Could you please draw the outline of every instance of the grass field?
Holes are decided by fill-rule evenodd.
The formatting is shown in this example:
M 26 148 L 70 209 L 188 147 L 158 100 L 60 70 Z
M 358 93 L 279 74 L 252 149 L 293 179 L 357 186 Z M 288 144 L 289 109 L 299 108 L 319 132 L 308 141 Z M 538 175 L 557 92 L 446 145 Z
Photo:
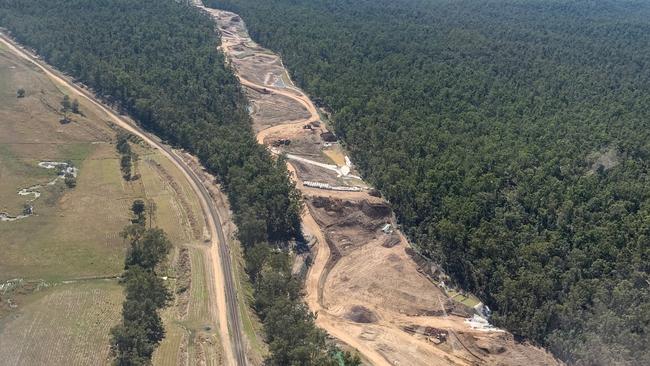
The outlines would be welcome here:
M 115 280 L 99 280 L 67 284 L 59 284 L 47 290 L 28 295 L 23 299 L 26 305 L 19 310 L 0 320 L 0 365 L 96 365 L 107 364 L 109 355 L 109 332 L 111 327 L 117 324 L 121 316 L 122 288 Z
M 223 364 L 222 356 L 223 354 L 219 340 L 217 320 L 208 308 L 214 305 L 214 295 L 209 292 L 206 279 L 213 274 L 207 272 L 205 265 L 205 248 L 200 246 L 189 246 L 188 248 L 191 265 L 191 287 L 188 300 L 188 312 L 182 319 L 177 312 L 177 303 L 165 310 L 163 314 L 166 329 L 168 333 L 165 340 L 157 350 L 154 356 L 154 364 L 160 366 L 172 366 L 186 363 L 190 365 L 196 364 L 217 366 Z
M 82 103 L 81 110 L 85 116 L 75 115 L 72 123 L 60 125 L 59 104 L 65 93 L 42 74 L 6 52 L 1 50 L 0 55 L 0 127 L 0 210 L 13 215 L 19 214 L 26 203 L 33 204 L 35 215 L 15 222 L 0 222 L 0 243 L 3 254 L 0 258 L 0 281 L 15 278 L 58 280 L 80 277 L 113 275 L 120 273 L 123 257 L 123 244 L 116 234 L 128 219 L 128 197 L 141 195 L 129 187 L 123 185 L 120 177 L 114 148 L 111 143 L 114 133 L 95 110 Z M 62 182 L 39 189 L 41 197 L 30 203 L 31 197 L 17 195 L 20 189 L 52 181 L 56 176 L 55 172 L 38 166 L 39 161 L 70 161 L 79 168 L 78 185 L 73 189 L 67 188 Z M 26 90 L 26 98 L 16 98 L 16 91 L 19 87 Z
M 44 74 L 0 47 L 0 190 L 0 211 L 13 216 L 21 213 L 25 204 L 33 205 L 34 215 L 15 221 L 0 223 L 0 286 L 11 279 L 24 279 L 21 285 L 9 291 L 0 290 L 0 364 L 23 365 L 100 365 L 109 363 L 109 329 L 120 321 L 122 287 L 114 280 L 91 279 L 119 275 L 123 267 L 125 244 L 119 236 L 120 230 L 128 223 L 130 206 L 135 199 L 154 201 L 156 209 L 153 224 L 165 230 L 175 246 L 174 254 L 182 244 L 192 246 L 192 285 L 188 316 L 182 320 L 172 306 L 163 313 L 168 335 L 155 355 L 155 365 L 176 365 L 184 354 L 210 365 L 220 364 L 220 350 L 216 324 L 209 311 L 210 297 L 207 288 L 201 246 L 205 223 L 197 198 L 178 169 L 154 148 L 131 144 L 139 157 L 134 170 L 141 178 L 127 183 L 121 176 L 118 155 L 115 150 L 115 130 L 102 112 L 80 98 L 82 115 L 72 115 L 72 123 L 61 124 L 60 102 L 68 90 L 52 83 Z M 56 172 L 37 166 L 40 161 L 69 161 L 79 169 L 76 188 L 69 188 L 60 180 L 50 186 L 45 184 L 56 178 Z M 18 195 L 20 189 L 42 184 L 39 198 L 30 202 L 33 197 Z M 25 98 L 17 98 L 16 91 L 20 88 L 27 90 Z M 170 268 L 169 274 L 172 278 L 176 273 Z
M 474 296 L 470 294 L 462 294 L 451 289 L 446 290 L 446 291 L 449 297 L 453 299 L 453 300 L 461 303 L 467 306 L 472 308 L 480 303 L 480 300 Z
M 254 290 L 245 271 L 245 264 L 241 245 L 231 245 L 232 251 L 232 260 L 235 276 L 239 278 L 237 282 L 238 288 L 238 293 L 242 295 L 242 300 L 238 302 L 240 312 L 243 326 L 243 330 L 249 342 L 250 346 L 249 356 L 254 363 L 258 364 L 262 364 L 263 360 L 269 355 L 268 347 L 261 336 L 264 334 L 260 319 L 253 310 L 254 294 Z
M 334 147 L 326 150 L 323 150 L 323 152 L 327 157 L 331 159 L 332 162 L 338 166 L 343 166 L 346 164 L 345 160 L 345 156 L 338 145 Z
M 109 145 L 95 145 L 85 159 L 79 163 L 78 186 L 73 189 L 67 189 L 63 183 L 59 183 L 33 203 L 35 215 L 18 221 L 0 223 L 0 234 L 3 238 L 2 246 L 4 254 L 0 260 L 0 275 L 3 279 L 18 278 L 58 280 L 82 277 L 115 275 L 120 273 L 123 263 L 124 244 L 118 233 L 128 220 L 128 208 L 133 198 L 137 196 L 129 187 L 123 187 L 119 173 L 118 162 L 114 155 L 114 148 Z M 15 194 L 16 188 L 8 192 Z

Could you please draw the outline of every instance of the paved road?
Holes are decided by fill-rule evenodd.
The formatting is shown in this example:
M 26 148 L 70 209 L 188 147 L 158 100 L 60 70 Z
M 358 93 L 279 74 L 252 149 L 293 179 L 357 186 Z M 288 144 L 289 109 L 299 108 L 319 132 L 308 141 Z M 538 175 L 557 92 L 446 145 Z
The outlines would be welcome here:
M 149 144 L 159 149 L 181 169 L 187 178 L 191 179 L 191 185 L 204 203 L 203 208 L 206 216 L 211 222 L 217 234 L 218 242 L 212 244 L 218 246 L 221 269 L 223 273 L 227 318 L 227 324 L 232 343 L 231 344 L 232 350 L 225 350 L 235 359 L 230 361 L 239 366 L 243 366 L 247 364 L 237 300 L 237 295 L 234 281 L 229 247 L 224 234 L 219 214 L 210 194 L 199 178 L 183 159 L 168 146 L 160 142 L 159 138 L 145 131 L 137 125 L 132 124 L 120 117 L 108 107 L 103 105 L 93 94 L 70 81 L 67 77 L 52 67 L 25 51 L 12 40 L 0 33 L 0 42 L 9 47 L 13 52 L 34 64 L 56 81 L 63 84 L 94 104 L 114 119 L 117 124 L 134 134 L 139 136 Z

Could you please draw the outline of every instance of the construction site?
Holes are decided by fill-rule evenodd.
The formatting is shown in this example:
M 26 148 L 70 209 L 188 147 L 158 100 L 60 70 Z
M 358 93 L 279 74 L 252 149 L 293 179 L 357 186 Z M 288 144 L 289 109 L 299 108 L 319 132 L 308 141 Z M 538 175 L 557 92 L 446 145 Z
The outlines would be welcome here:
M 561 364 L 549 352 L 528 343 L 516 341 L 510 333 L 492 326 L 480 301 L 471 295 L 445 285 L 444 277 L 414 251 L 401 231 L 390 206 L 379 193 L 363 180 L 341 143 L 330 129 L 324 112 L 315 107 L 307 95 L 294 85 L 279 56 L 255 43 L 249 36 L 244 21 L 235 13 L 205 8 L 215 18 L 222 37 L 221 48 L 240 80 L 250 101 L 250 112 L 258 142 L 267 146 L 274 155 L 286 157 L 287 167 L 304 198 L 303 229 L 310 251 L 296 256 L 295 272 L 303 274 L 305 300 L 317 317 L 315 322 L 344 348 L 357 350 L 365 363 L 376 365 L 471 365 L 484 364 L 515 365 L 550 365 Z

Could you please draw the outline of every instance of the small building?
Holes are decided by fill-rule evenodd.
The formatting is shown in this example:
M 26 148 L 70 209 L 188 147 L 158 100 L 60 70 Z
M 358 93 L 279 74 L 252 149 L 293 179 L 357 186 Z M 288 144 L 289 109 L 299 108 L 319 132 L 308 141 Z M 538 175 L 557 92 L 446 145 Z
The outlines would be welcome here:
M 388 223 L 386 223 L 382 228 L 381 230 L 386 234 L 391 234 L 393 232 L 392 225 Z

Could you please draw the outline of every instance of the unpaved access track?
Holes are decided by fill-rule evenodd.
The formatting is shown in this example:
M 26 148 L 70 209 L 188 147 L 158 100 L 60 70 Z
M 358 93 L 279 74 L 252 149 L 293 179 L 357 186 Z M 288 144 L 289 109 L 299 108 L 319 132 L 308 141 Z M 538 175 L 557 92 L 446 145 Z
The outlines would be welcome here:
M 306 203 L 302 218 L 304 236 L 310 240 L 312 263 L 307 272 L 305 283 L 305 299 L 311 310 L 317 315 L 316 324 L 345 346 L 358 350 L 365 363 L 376 365 L 469 365 L 490 364 L 535 366 L 560 364 L 548 352 L 527 343 L 516 342 L 509 332 L 491 327 L 478 327 L 470 321 L 473 309 L 454 301 L 443 288 L 426 276 L 411 255 L 412 251 L 406 238 L 398 231 L 384 230 L 387 223 L 396 228 L 396 221 L 387 203 L 365 189 L 359 192 L 341 192 L 304 186 L 304 181 L 317 181 L 340 185 L 367 187 L 365 183 L 336 176 L 336 172 L 293 160 L 286 164 Z M 343 150 L 331 137 L 316 108 L 307 95 L 293 84 L 279 57 L 250 39 L 243 20 L 235 13 L 202 7 L 199 0 L 195 0 L 195 5 L 212 15 L 221 34 L 221 48 L 237 75 L 255 109 L 252 115 L 258 142 L 270 146 L 273 153 L 289 153 L 309 159 L 332 163 L 327 154 L 335 147 L 339 153 Z M 265 106 L 272 105 L 273 97 L 282 98 L 284 109 L 284 122 L 280 122 L 277 113 L 265 113 Z M 305 109 L 310 117 L 304 117 Z
M 80 97 L 89 101 L 106 114 L 115 124 L 140 138 L 149 145 L 160 150 L 162 154 L 177 166 L 184 175 L 199 199 L 204 214 L 207 219 L 210 233 L 210 249 L 209 254 L 206 258 L 214 276 L 206 279 L 217 295 L 217 309 L 211 309 L 219 321 L 220 337 L 225 354 L 225 362 L 229 365 L 247 365 L 247 360 L 237 303 L 237 298 L 231 262 L 230 251 L 222 227 L 221 220 L 213 200 L 205 186 L 188 164 L 172 149 L 163 143 L 155 136 L 146 132 L 131 121 L 115 112 L 110 107 L 105 105 L 89 91 L 77 85 L 67 77 L 25 50 L 4 34 L 0 34 L 0 42 L 17 55 L 27 60 L 39 68 L 55 83 L 60 85 Z

